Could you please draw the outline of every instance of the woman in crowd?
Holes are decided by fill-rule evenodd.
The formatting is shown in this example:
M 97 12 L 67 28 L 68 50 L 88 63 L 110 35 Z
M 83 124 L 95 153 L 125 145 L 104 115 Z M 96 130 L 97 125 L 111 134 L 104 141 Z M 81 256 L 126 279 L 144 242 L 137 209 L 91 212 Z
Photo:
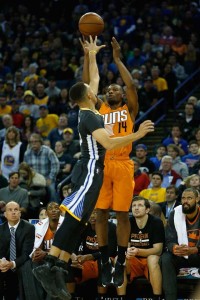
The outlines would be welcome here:
M 1 160 L 0 170 L 1 174 L 8 179 L 11 172 L 18 171 L 19 165 L 23 160 L 24 154 L 26 148 L 20 140 L 20 134 L 18 129 L 14 126 L 11 126 L 7 129 L 4 142 L 0 145 L 0 162 Z

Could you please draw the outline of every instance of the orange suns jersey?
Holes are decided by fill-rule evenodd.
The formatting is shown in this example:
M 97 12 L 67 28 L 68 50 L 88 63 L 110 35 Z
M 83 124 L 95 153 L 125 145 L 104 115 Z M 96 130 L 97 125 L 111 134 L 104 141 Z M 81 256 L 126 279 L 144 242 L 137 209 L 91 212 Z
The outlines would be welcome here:
M 103 102 L 99 110 L 99 111 L 103 117 L 104 121 L 105 128 L 108 133 L 110 137 L 120 137 L 128 135 L 132 133 L 133 131 L 134 124 L 131 118 L 131 116 L 129 112 L 128 107 L 125 103 L 120 107 L 116 109 L 111 109 L 109 105 Z M 119 148 L 112 150 L 107 150 L 106 153 L 106 158 L 111 157 L 120 159 L 128 159 L 130 153 L 132 149 L 132 143 L 129 144 L 129 145 Z

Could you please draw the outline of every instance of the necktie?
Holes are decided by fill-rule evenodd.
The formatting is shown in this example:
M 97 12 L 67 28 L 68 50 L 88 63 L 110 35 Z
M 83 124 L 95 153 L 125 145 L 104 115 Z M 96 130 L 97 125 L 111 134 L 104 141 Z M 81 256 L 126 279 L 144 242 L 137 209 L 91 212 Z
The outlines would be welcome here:
M 10 229 L 11 236 L 10 245 L 10 261 L 14 261 L 16 258 L 16 248 L 15 233 L 15 229 L 16 228 L 12 227 Z

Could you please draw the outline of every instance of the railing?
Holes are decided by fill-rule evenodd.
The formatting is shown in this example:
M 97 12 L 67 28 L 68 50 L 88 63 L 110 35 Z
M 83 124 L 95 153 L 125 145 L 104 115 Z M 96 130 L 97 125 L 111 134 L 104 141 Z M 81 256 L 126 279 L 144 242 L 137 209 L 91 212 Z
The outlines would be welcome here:
M 175 109 L 179 107 L 185 102 L 187 101 L 188 97 L 190 97 L 196 90 L 200 88 L 200 68 L 197 70 L 189 77 L 182 83 L 179 86 L 174 92 L 174 107 Z
M 181 106 L 181 104 L 187 101 L 188 97 L 190 97 L 196 90 L 200 88 L 200 68 L 197 70 L 183 82 L 179 85 L 179 86 L 174 92 L 174 109 L 176 109 Z M 157 111 L 159 112 L 158 116 L 154 122 L 156 126 L 160 121 L 164 119 L 167 113 L 166 107 L 166 103 L 164 98 L 161 98 L 161 99 L 143 114 L 143 115 L 136 119 L 136 123 L 135 123 L 137 126 L 143 121 L 150 118 L 152 112 Z
M 160 109 L 159 116 L 154 122 L 156 126 L 161 120 L 165 118 L 166 114 L 166 108 L 165 110 L 166 104 L 165 100 L 166 99 L 162 98 L 158 100 L 156 104 L 155 104 L 142 115 L 138 118 L 136 120 L 135 124 L 138 125 L 145 120 L 149 118 L 150 118 L 151 113 L 155 111 L 159 111 Z

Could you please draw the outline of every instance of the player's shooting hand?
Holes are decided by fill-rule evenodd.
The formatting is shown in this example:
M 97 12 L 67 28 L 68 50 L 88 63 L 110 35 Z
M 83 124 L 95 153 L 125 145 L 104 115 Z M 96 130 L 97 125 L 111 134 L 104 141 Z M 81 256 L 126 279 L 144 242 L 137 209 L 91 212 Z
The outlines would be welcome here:
M 89 41 L 85 40 L 84 47 L 88 49 L 86 50 L 90 53 L 91 52 L 98 53 L 100 49 L 104 48 L 105 47 L 107 46 L 105 45 L 97 45 L 97 36 L 95 36 L 94 40 L 91 35 L 90 37 L 89 35 Z
M 84 52 L 84 55 L 88 55 L 88 51 L 89 52 L 87 47 L 86 40 L 85 36 L 82 36 L 82 40 L 80 37 L 79 40 L 81 45 Z
M 121 48 L 119 44 L 115 38 L 116 37 L 112 37 L 111 46 L 112 44 L 113 52 L 113 57 L 115 61 L 120 59 L 121 55 Z
M 143 137 L 147 134 L 147 133 L 155 131 L 154 130 L 154 124 L 151 120 L 148 120 L 144 121 L 144 122 L 140 124 L 138 131 L 138 132 L 142 138 Z

